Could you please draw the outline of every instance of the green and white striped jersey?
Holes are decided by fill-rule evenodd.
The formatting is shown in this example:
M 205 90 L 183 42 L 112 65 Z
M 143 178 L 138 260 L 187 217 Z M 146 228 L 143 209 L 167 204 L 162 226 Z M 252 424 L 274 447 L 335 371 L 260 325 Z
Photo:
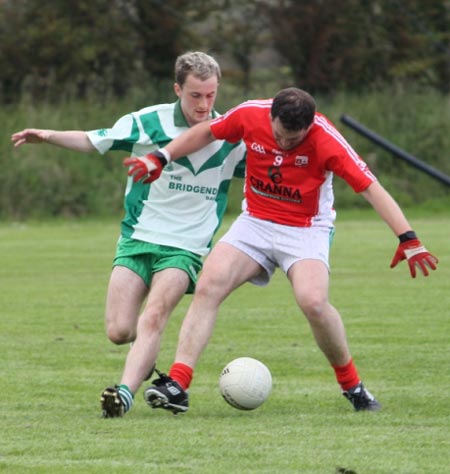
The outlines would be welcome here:
M 245 164 L 245 145 L 241 142 L 233 144 L 221 140 L 217 140 L 199 151 L 170 163 L 165 167 L 159 179 L 150 184 L 134 183 L 132 178 L 128 178 L 124 201 L 126 215 L 122 221 L 121 232 L 123 236 L 142 241 L 185 249 L 200 255 L 206 255 L 209 251 L 213 235 L 220 225 L 226 208 L 228 191 L 231 178 L 235 176 L 243 177 Z M 164 146 L 183 132 L 189 127 L 182 113 L 179 101 L 171 104 L 162 104 L 148 107 L 120 118 L 112 128 L 95 130 L 87 132 L 88 138 L 101 154 L 111 150 L 123 150 L 133 156 L 142 156 Z M 214 118 L 219 115 L 214 112 Z

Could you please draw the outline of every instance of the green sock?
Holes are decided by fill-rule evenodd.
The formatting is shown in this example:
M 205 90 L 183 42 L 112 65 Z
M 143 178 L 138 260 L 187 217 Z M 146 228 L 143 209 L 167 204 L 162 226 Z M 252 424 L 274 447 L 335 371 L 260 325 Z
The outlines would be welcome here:
M 126 412 L 130 410 L 132 406 L 134 397 L 134 394 L 132 393 L 127 385 L 122 384 L 118 386 L 119 391 L 119 395 L 124 405 L 125 411 Z

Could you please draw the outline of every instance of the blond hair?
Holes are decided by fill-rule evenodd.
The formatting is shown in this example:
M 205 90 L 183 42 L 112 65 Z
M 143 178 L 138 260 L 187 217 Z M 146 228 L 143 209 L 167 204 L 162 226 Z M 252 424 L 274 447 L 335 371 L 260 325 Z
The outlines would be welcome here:
M 188 75 L 191 74 L 197 78 L 205 80 L 215 75 L 218 79 L 219 82 L 221 78 L 221 71 L 219 65 L 215 59 L 211 56 L 202 52 L 187 52 L 177 58 L 175 64 L 175 80 L 181 88 L 185 82 Z

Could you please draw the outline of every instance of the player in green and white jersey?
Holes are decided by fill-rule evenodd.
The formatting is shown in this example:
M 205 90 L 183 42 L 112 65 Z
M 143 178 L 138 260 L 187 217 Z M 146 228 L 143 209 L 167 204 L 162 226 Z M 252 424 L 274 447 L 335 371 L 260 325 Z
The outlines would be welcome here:
M 142 241 L 182 248 L 203 256 L 209 251 L 212 233 L 219 225 L 226 206 L 228 187 L 236 165 L 242 160 L 244 149 L 242 143 L 232 144 L 223 141 L 214 147 L 205 147 L 191 157 L 186 157 L 166 166 L 159 180 L 150 185 L 135 183 L 129 178 L 125 199 L 126 215 L 122 223 L 122 237 Z M 175 103 L 152 106 L 122 117 L 111 129 L 104 129 L 88 132 L 88 136 L 93 145 L 101 152 L 113 149 L 127 150 L 132 145 L 131 153 L 135 156 L 145 155 L 149 149 L 155 150 L 160 143 L 167 143 L 187 129 L 190 125 L 184 116 L 181 107 L 181 101 Z M 170 219 L 168 219 L 167 204 L 171 206 Z M 211 117 L 219 116 L 216 112 L 211 111 Z
M 202 265 L 202 258 L 208 253 L 214 233 L 220 225 L 226 206 L 228 189 L 233 175 L 243 176 L 245 149 L 243 143 L 216 142 L 165 167 L 160 179 L 151 184 L 135 183 L 129 177 L 125 193 L 125 212 L 107 294 L 105 316 L 107 336 L 116 344 L 132 343 L 119 384 L 105 389 L 101 397 L 103 417 L 123 416 L 132 406 L 134 395 L 144 381 L 150 377 L 155 365 L 160 346 L 161 336 L 171 313 L 184 294 L 192 292 Z M 124 116 L 110 128 L 91 131 L 63 131 L 28 129 L 11 135 L 16 147 L 26 143 L 47 143 L 82 152 L 122 150 L 139 157 L 161 148 L 195 124 L 217 116 L 213 108 L 221 76 L 220 67 L 212 57 L 200 52 L 189 52 L 177 58 L 175 65 L 175 79 L 174 90 L 178 100 L 174 103 L 151 106 Z

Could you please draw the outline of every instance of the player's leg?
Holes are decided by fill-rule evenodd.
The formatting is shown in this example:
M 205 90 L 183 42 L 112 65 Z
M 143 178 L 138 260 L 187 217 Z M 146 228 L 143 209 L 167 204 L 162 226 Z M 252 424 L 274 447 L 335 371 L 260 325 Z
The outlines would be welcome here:
M 101 397 L 103 417 L 120 417 L 130 410 L 134 399 L 134 395 L 144 380 L 148 379 L 152 374 L 160 347 L 160 342 L 162 334 L 172 311 L 185 293 L 190 283 L 190 276 L 184 271 L 177 268 L 168 268 L 158 272 L 153 275 L 152 281 L 146 304 L 138 319 L 137 325 L 136 336 L 127 356 L 120 384 L 113 387 L 109 387 L 104 390 Z
M 297 303 L 308 320 L 317 344 L 324 354 L 333 368 L 344 395 L 350 400 L 356 410 L 378 410 L 380 406 L 370 393 L 363 387 L 356 368 L 353 362 L 348 345 L 343 321 L 338 311 L 328 302 L 329 275 L 327 266 L 320 260 L 308 259 L 299 261 L 292 265 L 288 272 L 288 277 L 291 283 Z
M 203 271 L 199 279 L 194 297 L 181 327 L 176 354 L 176 360 L 194 368 L 202 352 L 206 346 L 212 334 L 220 305 L 232 291 L 259 274 L 262 270 L 258 263 L 240 250 L 227 243 L 218 242 L 206 260 Z
M 188 410 L 187 389 L 191 381 L 194 368 L 200 356 L 207 344 L 212 334 L 221 302 L 237 287 L 260 273 L 262 269 L 257 262 L 238 249 L 227 243 L 218 242 L 206 260 L 203 270 L 198 281 L 193 299 L 181 326 L 175 360 L 168 377 L 164 376 L 154 385 L 147 388 L 144 393 L 147 403 L 154 408 L 165 408 L 176 413 Z
M 146 304 L 138 320 L 136 337 L 127 357 L 120 384 L 126 385 L 130 390 L 134 394 L 148 376 L 155 364 L 160 348 L 161 337 L 171 313 L 187 291 L 190 281 L 188 274 L 183 270 L 176 268 L 168 268 L 154 274 L 150 290 Z
M 339 366 L 348 363 L 351 357 L 342 320 L 336 309 L 329 303 L 328 298 L 329 275 L 328 270 L 322 261 L 309 259 L 299 261 L 292 265 L 288 272 L 288 277 L 293 289 L 296 301 L 309 322 L 314 336 L 318 345 L 331 364 Z
M 112 271 L 107 292 L 105 318 L 106 332 L 109 339 L 116 344 L 122 344 L 134 341 L 136 334 L 137 322 L 141 306 L 147 295 L 148 291 L 148 287 L 140 276 L 130 269 L 124 266 L 115 266 Z
M 118 265 L 113 268 L 108 288 L 106 301 L 105 320 L 106 332 L 110 340 L 116 344 L 122 344 L 134 341 L 136 334 L 137 322 L 142 304 L 146 297 L 148 292 L 148 288 L 142 277 L 136 272 L 125 266 Z M 119 386 L 108 387 L 102 392 L 101 399 L 101 406 L 104 417 L 118 417 L 123 416 L 127 409 L 131 406 L 133 395 L 126 390 L 121 390 Z
M 154 369 L 157 355 L 160 347 L 160 339 L 172 311 L 185 293 L 193 291 L 202 263 L 201 257 L 190 252 L 174 248 L 151 244 L 140 245 L 140 249 L 146 253 L 120 258 L 123 265 L 133 269 L 150 288 L 145 306 L 139 317 L 137 324 L 136 337 L 128 355 L 120 384 L 112 388 L 107 388 L 103 393 L 101 399 L 104 417 L 121 416 L 131 408 L 134 398 L 134 394 L 143 382 L 150 377 Z

